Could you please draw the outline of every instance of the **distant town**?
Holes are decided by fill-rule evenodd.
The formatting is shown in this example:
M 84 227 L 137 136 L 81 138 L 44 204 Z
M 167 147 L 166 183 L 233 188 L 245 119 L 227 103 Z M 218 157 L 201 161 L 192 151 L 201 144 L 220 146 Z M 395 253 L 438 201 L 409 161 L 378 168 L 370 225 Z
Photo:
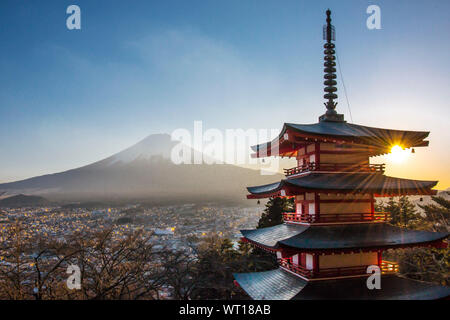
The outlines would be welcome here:
M 12 227 L 18 225 L 26 228 L 26 237 L 30 239 L 49 238 L 64 242 L 66 238 L 74 234 L 82 235 L 113 228 L 115 238 L 122 239 L 129 231 L 141 230 L 150 235 L 154 246 L 161 245 L 168 246 L 172 249 L 181 249 L 188 238 L 199 238 L 214 235 L 221 236 L 237 241 L 240 237 L 239 229 L 254 228 L 260 216 L 263 208 L 250 207 L 246 208 L 240 207 L 221 207 L 213 204 L 207 205 L 190 204 L 154 207 L 147 208 L 131 204 L 124 207 L 106 208 L 95 208 L 91 209 L 71 207 L 29 207 L 0 209 L 0 241 L 6 241 L 5 232 Z

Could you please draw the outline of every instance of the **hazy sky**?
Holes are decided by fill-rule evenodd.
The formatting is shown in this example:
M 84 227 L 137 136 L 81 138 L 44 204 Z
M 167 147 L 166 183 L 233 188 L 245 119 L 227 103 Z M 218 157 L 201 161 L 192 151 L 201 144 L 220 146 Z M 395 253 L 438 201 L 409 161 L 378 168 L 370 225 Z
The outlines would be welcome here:
M 206 128 L 281 128 L 284 122 L 313 123 L 324 110 L 322 84 L 323 47 L 322 32 L 326 9 L 330 7 L 337 32 L 337 48 L 347 89 L 354 122 L 365 125 L 402 129 L 431 131 L 429 148 L 418 148 L 406 163 L 389 166 L 387 173 L 396 176 L 440 181 L 439 189 L 450 187 L 450 173 L 448 168 L 450 132 L 449 126 L 450 76 L 449 1 L 305 1 L 239 0 L 121 1 L 81 0 L 37 1 L 1 0 L 0 7 L 0 183 L 37 175 L 62 171 L 100 160 L 133 144 L 150 134 L 172 131 L 178 127 L 192 129 L 194 120 L 202 120 Z M 81 7 L 81 30 L 67 30 L 66 25 L 66 9 L 72 3 Z M 366 9 L 372 3 L 381 7 L 381 30 L 368 30 Z M 339 111 L 350 119 L 342 88 L 342 79 L 338 77 Z

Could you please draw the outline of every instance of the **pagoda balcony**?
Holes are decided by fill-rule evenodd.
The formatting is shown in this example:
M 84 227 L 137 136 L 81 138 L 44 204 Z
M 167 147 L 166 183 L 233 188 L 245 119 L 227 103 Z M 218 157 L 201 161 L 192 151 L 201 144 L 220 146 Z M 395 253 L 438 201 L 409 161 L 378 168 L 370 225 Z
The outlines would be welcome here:
M 383 274 L 390 273 L 395 273 L 399 272 L 399 265 L 397 262 L 393 262 L 384 260 L 382 260 L 381 265 L 381 270 Z
M 356 266 L 343 267 L 329 268 L 322 268 L 318 271 L 311 270 L 304 267 L 300 265 L 292 263 L 290 259 L 283 259 L 278 259 L 279 266 L 283 268 L 299 275 L 305 278 L 310 279 L 331 278 L 353 276 L 368 275 L 367 269 L 370 265 Z M 398 263 L 382 260 L 380 267 L 382 274 L 390 274 L 399 272 L 399 267 Z
M 326 163 L 322 163 L 318 164 L 314 163 L 310 163 L 295 167 L 294 168 L 284 169 L 285 175 L 286 177 L 306 172 L 316 171 L 337 172 L 351 172 L 380 173 L 384 173 L 385 169 L 385 164 L 346 164 Z
M 289 212 L 285 212 L 287 213 L 283 213 L 283 218 L 285 222 L 310 223 L 345 223 L 372 222 L 385 222 L 389 220 L 390 214 L 387 212 L 363 213 L 350 213 L 328 214 L 321 214 L 317 216 L 308 214 L 300 214 Z

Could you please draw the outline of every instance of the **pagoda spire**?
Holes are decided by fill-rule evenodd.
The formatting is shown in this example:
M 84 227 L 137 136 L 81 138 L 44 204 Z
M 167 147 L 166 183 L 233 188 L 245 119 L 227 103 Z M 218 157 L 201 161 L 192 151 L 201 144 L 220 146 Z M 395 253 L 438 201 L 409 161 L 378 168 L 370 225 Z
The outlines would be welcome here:
M 337 90 L 336 85 L 336 65 L 335 48 L 335 44 L 331 41 L 335 41 L 335 31 L 334 27 L 331 23 L 331 11 L 328 9 L 326 12 L 327 18 L 326 20 L 327 24 L 323 28 L 323 39 L 327 41 L 324 45 L 325 50 L 324 51 L 325 56 L 324 57 L 325 62 L 324 65 L 324 73 L 325 71 L 324 80 L 324 86 L 325 84 L 324 93 L 325 91 L 324 98 L 328 100 L 328 101 L 324 103 L 327 109 L 326 113 L 319 117 L 319 121 L 337 121 L 341 122 L 344 121 L 344 114 L 338 114 L 335 109 L 337 104 L 338 103 L 333 101 L 338 97 L 336 93 Z

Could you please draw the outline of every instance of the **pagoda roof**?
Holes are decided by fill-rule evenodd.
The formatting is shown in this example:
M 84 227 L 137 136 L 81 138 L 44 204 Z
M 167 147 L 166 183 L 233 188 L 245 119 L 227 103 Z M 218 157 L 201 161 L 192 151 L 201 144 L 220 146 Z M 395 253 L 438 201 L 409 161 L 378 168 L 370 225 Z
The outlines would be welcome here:
M 325 225 L 314 225 L 282 224 L 271 227 L 251 230 L 241 230 L 241 232 L 246 239 L 254 243 L 270 249 L 278 249 L 284 247 L 292 248 L 304 251 L 324 251 L 374 249 L 402 247 L 426 245 L 433 242 L 439 242 L 449 236 L 449 232 L 435 232 L 412 230 L 397 227 L 384 223 L 365 223 L 363 224 Z
M 379 195 L 429 194 L 436 193 L 430 189 L 436 185 L 438 181 L 428 181 L 405 179 L 386 176 L 380 173 L 309 173 L 301 176 L 285 179 L 275 183 L 247 188 L 251 195 L 247 198 L 261 198 L 275 196 L 279 196 L 281 190 L 285 190 L 287 195 L 294 195 L 305 192 L 312 191 L 326 191 L 364 193 L 375 193 Z
M 237 273 L 233 274 L 234 277 L 239 284 L 250 297 L 255 300 L 290 300 L 298 294 L 308 283 L 308 282 L 288 272 L 278 269 L 268 271 L 249 273 Z
M 428 146 L 428 141 L 423 140 L 429 136 L 429 131 L 417 131 L 399 130 L 371 127 L 355 124 L 348 123 L 345 121 L 322 121 L 312 124 L 305 124 L 285 123 L 278 137 L 273 140 L 273 141 L 252 146 L 253 151 L 257 152 L 258 157 L 261 153 L 265 156 L 275 155 L 271 147 L 277 146 L 279 154 L 283 154 L 283 142 L 289 141 L 289 144 L 296 143 L 301 143 L 307 141 L 311 142 L 317 139 L 323 141 L 325 140 L 330 141 L 351 142 L 373 147 L 375 150 L 372 155 L 387 153 L 393 145 L 399 145 L 405 148 L 415 147 Z M 288 137 L 286 140 L 286 133 Z
M 239 273 L 233 274 L 240 287 L 252 298 L 256 300 L 314 300 L 318 299 L 327 300 L 424 300 L 444 299 L 450 295 L 450 288 L 425 282 L 405 278 L 394 275 L 383 275 L 381 279 L 382 286 L 382 290 L 368 290 L 366 283 L 367 277 L 317 281 L 307 281 L 280 268 L 271 271 L 248 273 Z
M 326 121 L 322 121 L 314 124 L 303 124 L 285 123 L 284 127 L 300 133 L 311 134 L 315 134 L 323 136 L 328 136 L 337 138 L 344 137 L 354 137 L 363 138 L 376 143 L 391 144 L 395 142 L 401 143 L 402 142 L 413 144 L 420 142 L 428 136 L 430 132 L 422 131 L 415 131 L 399 130 L 371 127 L 344 122 Z

